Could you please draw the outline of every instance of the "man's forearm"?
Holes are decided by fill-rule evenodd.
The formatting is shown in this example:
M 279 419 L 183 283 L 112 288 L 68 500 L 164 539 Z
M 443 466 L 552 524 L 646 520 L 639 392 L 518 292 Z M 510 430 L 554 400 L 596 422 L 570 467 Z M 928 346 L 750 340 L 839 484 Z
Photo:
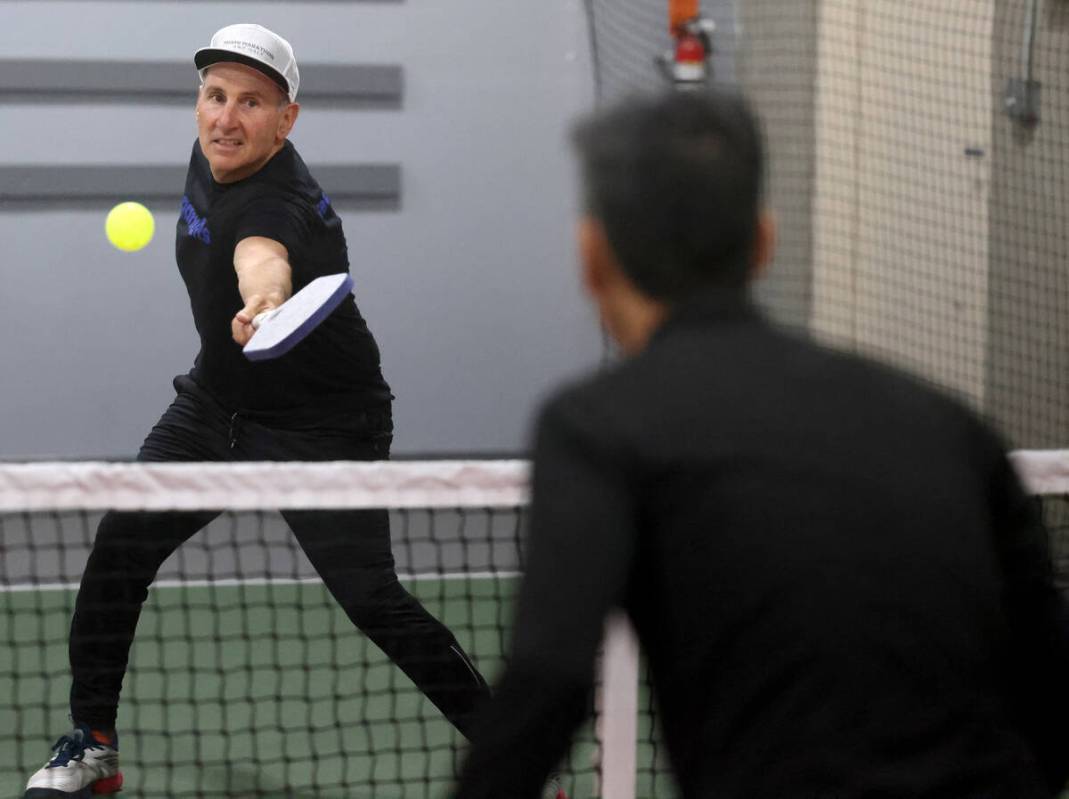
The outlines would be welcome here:
M 257 314 L 277 307 L 290 298 L 292 291 L 292 273 L 287 250 L 281 243 L 262 237 L 250 237 L 238 242 L 234 254 L 234 266 L 243 307 L 236 313 L 231 323 L 233 339 L 240 345 L 246 344 L 253 334 L 253 321 Z
M 276 307 L 288 300 L 292 292 L 292 283 L 291 268 L 286 260 L 277 256 L 272 256 L 263 260 L 241 264 L 235 263 L 238 279 L 238 289 L 243 301 L 247 305 L 257 297 L 269 307 Z

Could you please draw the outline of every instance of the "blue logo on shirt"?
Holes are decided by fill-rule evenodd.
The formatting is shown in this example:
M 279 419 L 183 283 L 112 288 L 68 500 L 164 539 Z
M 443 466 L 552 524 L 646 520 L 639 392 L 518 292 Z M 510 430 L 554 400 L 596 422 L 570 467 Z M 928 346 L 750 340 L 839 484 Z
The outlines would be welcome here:
M 189 235 L 200 240 L 206 244 L 211 244 L 211 239 L 210 232 L 207 226 L 207 220 L 199 216 L 187 196 L 183 196 L 180 210 L 182 219 L 186 222 Z
M 323 193 L 320 200 L 317 205 L 317 210 L 322 219 L 325 217 L 331 205 L 329 197 L 324 193 Z

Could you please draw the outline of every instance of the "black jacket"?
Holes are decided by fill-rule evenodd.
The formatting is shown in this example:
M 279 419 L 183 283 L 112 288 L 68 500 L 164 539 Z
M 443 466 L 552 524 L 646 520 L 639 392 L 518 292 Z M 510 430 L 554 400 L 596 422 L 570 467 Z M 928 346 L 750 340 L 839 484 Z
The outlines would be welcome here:
M 585 715 L 604 618 L 613 605 L 627 609 L 648 657 L 672 763 L 685 799 L 898 797 L 1049 797 L 1069 772 L 1069 635 L 1064 604 L 1053 585 L 1046 534 L 993 435 L 965 408 L 890 369 L 789 336 L 764 321 L 743 296 L 713 292 L 677 310 L 641 354 L 558 395 L 545 408 L 538 424 L 528 565 L 519 601 L 510 665 L 462 775 L 459 797 L 533 797 Z

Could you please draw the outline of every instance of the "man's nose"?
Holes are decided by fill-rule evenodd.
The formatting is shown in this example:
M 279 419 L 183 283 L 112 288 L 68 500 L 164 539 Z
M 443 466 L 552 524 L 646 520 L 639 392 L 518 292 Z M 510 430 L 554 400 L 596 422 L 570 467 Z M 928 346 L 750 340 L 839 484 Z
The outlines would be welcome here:
M 234 124 L 236 109 L 235 105 L 231 102 L 227 102 L 220 111 L 217 121 L 217 123 L 220 127 L 229 128 Z

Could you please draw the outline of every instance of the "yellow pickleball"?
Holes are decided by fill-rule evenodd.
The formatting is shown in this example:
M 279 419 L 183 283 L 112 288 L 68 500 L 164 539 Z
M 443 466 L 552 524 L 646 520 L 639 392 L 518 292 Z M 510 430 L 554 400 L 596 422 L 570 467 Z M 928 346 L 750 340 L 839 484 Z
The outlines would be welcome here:
M 131 201 L 118 204 L 108 213 L 105 223 L 105 230 L 107 238 L 111 244 L 121 251 L 130 252 L 141 250 L 150 242 L 153 236 L 155 225 L 153 216 L 149 209 L 140 203 Z

